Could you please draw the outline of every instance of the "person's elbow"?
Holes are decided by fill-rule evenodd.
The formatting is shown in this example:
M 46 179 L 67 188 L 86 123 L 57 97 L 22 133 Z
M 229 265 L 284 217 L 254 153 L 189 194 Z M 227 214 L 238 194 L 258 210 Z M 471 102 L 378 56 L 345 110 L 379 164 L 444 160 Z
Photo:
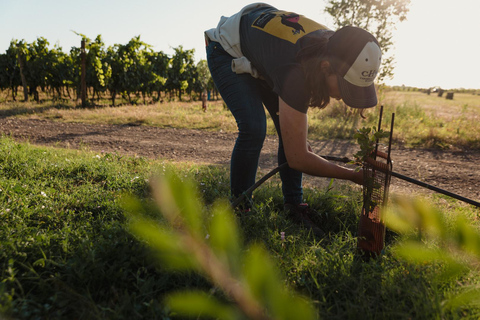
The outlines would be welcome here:
M 305 170 L 305 166 L 307 155 L 308 152 L 286 152 L 286 156 L 288 164 L 288 166 L 292 169 L 303 172 Z

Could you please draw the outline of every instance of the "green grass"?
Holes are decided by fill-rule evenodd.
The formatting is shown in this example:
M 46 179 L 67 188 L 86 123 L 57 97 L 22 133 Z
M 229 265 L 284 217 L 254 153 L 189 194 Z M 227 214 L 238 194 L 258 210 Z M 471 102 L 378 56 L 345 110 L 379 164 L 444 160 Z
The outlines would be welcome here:
M 394 92 L 389 92 L 384 99 L 385 104 L 391 112 L 396 112 L 395 119 L 395 134 L 397 140 L 411 147 L 423 147 L 447 149 L 480 149 L 480 129 L 477 124 L 479 120 L 480 106 L 480 96 L 468 94 L 455 94 L 455 100 L 449 100 L 433 95 L 428 95 L 418 92 L 410 92 L 406 93 Z
M 127 191 L 148 201 L 148 180 L 153 172 L 161 172 L 170 165 L 161 162 L 153 164 L 142 158 L 127 158 L 112 154 L 99 154 L 39 148 L 14 143 L 2 138 L 0 168 L 1 262 L 2 281 L 1 288 L 2 312 L 11 313 L 20 318 L 79 318 L 90 319 L 117 318 L 132 319 L 146 310 L 153 314 L 160 302 L 150 300 L 160 296 L 157 292 L 204 281 L 196 277 L 179 277 L 174 274 L 166 276 L 155 272 L 152 261 L 144 247 L 132 239 L 123 226 L 124 216 L 118 200 Z M 206 193 L 207 197 L 216 197 L 217 187 L 210 187 Z M 208 174 L 217 176 L 216 168 L 203 170 Z M 187 168 L 184 175 L 195 175 L 196 171 L 189 172 Z M 153 309 L 147 307 L 151 302 Z
M 152 201 L 148 181 L 167 170 L 173 170 L 181 177 L 195 182 L 206 204 L 205 211 L 216 199 L 228 196 L 228 174 L 226 168 L 215 166 L 178 165 L 158 160 L 68 150 L 36 147 L 1 138 L 0 146 L 0 314 L 19 319 L 176 319 L 162 301 L 165 294 L 184 288 L 199 288 L 215 294 L 215 289 L 200 275 L 165 270 L 145 245 L 128 232 L 121 199 L 124 194 L 132 194 L 145 204 L 149 216 L 158 217 L 158 210 Z M 335 189 L 305 189 L 305 199 L 321 214 L 318 218 L 330 233 L 330 238 L 318 242 L 289 222 L 283 213 L 281 191 L 275 178 L 255 191 L 253 214 L 237 218 L 246 243 L 262 242 L 279 267 L 288 286 L 312 299 L 320 317 L 327 319 L 477 319 L 480 313 L 476 306 L 450 310 L 443 308 L 444 301 L 467 284 L 478 284 L 479 275 L 476 271 L 461 278 L 439 279 L 437 275 L 443 265 L 433 264 L 415 265 L 396 258 L 388 248 L 398 238 L 390 231 L 387 236 L 387 251 L 380 259 L 364 262 L 356 253 L 356 233 L 361 201 L 359 189 L 345 185 Z M 478 226 L 478 211 L 440 197 L 433 200 L 439 205 L 447 201 L 448 214 L 467 213 L 474 224 Z M 280 232 L 285 232 L 285 240 L 281 239 Z

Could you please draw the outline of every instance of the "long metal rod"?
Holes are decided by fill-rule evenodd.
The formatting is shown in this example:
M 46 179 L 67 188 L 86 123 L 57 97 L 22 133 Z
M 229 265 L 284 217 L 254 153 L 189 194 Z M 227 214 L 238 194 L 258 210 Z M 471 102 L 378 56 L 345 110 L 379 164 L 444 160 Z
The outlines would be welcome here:
M 383 106 L 382 104 L 380 110 L 379 121 L 377 131 L 380 131 L 381 129 L 382 120 L 383 112 Z M 376 140 L 375 149 L 375 151 L 373 155 L 374 160 L 376 160 L 377 153 L 378 149 L 379 139 L 378 137 Z
M 395 177 L 428 189 L 448 196 L 453 198 L 467 203 L 480 208 L 480 202 L 475 201 L 440 188 L 434 186 L 392 171 L 391 170 L 390 174 Z M 234 208 L 237 206 L 249 195 L 257 188 L 272 176 L 279 172 L 283 168 L 287 166 L 287 162 L 282 164 L 272 170 L 259 180 L 236 199 L 231 203 Z M 323 158 L 330 161 L 335 161 L 339 162 L 346 163 L 352 162 L 352 160 L 346 157 L 320 156 Z
M 480 208 L 480 202 L 475 201 L 456 194 L 428 184 L 414 179 L 392 171 L 391 170 L 390 174 L 395 177 L 417 185 L 428 189 L 448 196 L 456 199 L 470 204 Z M 340 162 L 347 163 L 352 161 L 345 157 L 320 156 L 327 160 Z
M 391 160 L 390 156 L 391 154 L 391 146 L 393 139 L 393 132 L 395 116 L 395 113 L 392 113 L 391 126 L 390 135 L 389 140 L 388 153 L 387 159 Z
M 278 172 L 283 168 L 287 166 L 286 162 L 281 165 L 280 165 L 268 173 L 248 189 L 244 192 L 236 199 L 231 204 L 234 209 L 237 206 L 248 196 L 257 188 L 263 183 Z
M 385 180 L 384 191 L 385 189 L 383 203 L 387 203 L 389 194 L 389 188 L 391 180 L 392 163 L 391 156 L 391 147 L 393 139 L 393 131 L 394 127 L 395 113 L 392 113 L 391 123 L 389 140 L 387 158 L 386 160 L 387 162 L 388 173 Z
M 480 203 L 478 202 L 464 197 L 453 193 L 425 183 L 411 178 L 400 174 L 395 172 L 391 172 L 391 175 L 400 179 L 404 180 L 431 190 L 465 202 L 480 208 Z

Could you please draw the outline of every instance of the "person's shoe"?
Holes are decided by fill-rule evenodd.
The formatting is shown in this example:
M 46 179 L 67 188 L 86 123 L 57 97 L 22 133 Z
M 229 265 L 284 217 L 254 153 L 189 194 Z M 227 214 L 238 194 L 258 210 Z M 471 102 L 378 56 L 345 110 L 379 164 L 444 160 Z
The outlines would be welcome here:
M 300 204 L 296 205 L 288 204 L 283 205 L 288 218 L 292 220 L 295 223 L 302 226 L 304 228 L 311 231 L 317 238 L 322 238 L 325 236 L 325 232 L 314 223 L 310 217 L 316 215 L 316 211 L 312 209 L 305 203 Z

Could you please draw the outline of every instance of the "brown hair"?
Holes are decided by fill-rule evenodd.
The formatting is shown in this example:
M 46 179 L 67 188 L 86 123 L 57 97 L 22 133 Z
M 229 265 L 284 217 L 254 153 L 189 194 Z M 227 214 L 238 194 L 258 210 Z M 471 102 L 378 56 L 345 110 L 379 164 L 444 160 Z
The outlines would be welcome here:
M 296 57 L 302 66 L 310 94 L 309 106 L 314 107 L 323 108 L 327 106 L 330 101 L 329 90 L 326 80 L 326 77 L 334 72 L 330 68 L 326 70 L 320 66 L 323 61 L 328 60 L 327 49 L 328 40 L 334 32 L 332 31 L 327 31 L 324 37 L 308 39 L 310 43 L 304 47 L 298 52 Z

